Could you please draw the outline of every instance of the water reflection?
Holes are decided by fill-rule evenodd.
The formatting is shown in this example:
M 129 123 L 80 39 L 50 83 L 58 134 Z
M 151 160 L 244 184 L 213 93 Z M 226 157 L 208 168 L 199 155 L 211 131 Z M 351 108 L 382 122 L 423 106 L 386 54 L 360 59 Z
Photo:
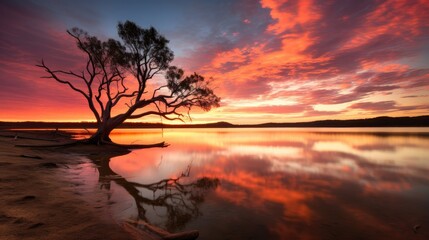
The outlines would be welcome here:
M 167 178 L 177 178 L 192 162 L 192 175 L 188 178 L 191 182 L 204 177 L 220 179 L 220 184 L 214 191 L 206 192 L 205 202 L 199 202 L 187 215 L 193 215 L 174 228 L 168 221 L 175 221 L 176 216 L 166 213 L 167 218 L 160 218 L 158 213 L 146 211 L 143 216 L 151 222 L 171 230 L 184 229 L 200 229 L 200 239 L 411 239 L 428 239 L 429 235 L 429 180 L 429 137 L 405 134 L 396 135 L 368 133 L 320 132 L 301 132 L 276 129 L 195 129 L 178 130 L 164 130 L 163 134 L 156 130 L 120 130 L 112 139 L 125 143 L 148 141 L 157 142 L 164 140 L 170 144 L 169 148 L 137 150 L 128 155 L 113 157 L 110 162 L 110 168 L 126 178 L 115 182 L 126 189 L 130 195 L 153 197 L 140 184 Z M 134 182 L 130 191 L 120 181 Z
M 165 216 L 161 216 L 165 221 L 163 227 L 167 230 L 171 232 L 181 229 L 192 219 L 200 215 L 198 205 L 204 202 L 204 198 L 205 192 L 216 188 L 219 184 L 219 180 L 215 178 L 202 177 L 194 181 L 190 181 L 186 179 L 190 176 L 191 164 L 187 167 L 186 171 L 182 173 L 179 177 L 163 179 L 152 183 L 141 183 L 129 181 L 119 175 L 110 168 L 110 159 L 115 156 L 111 153 L 105 154 L 90 155 L 89 158 L 95 163 L 99 173 L 99 178 L 100 188 L 108 191 L 112 191 L 112 182 L 123 188 L 133 198 L 137 212 L 136 217 L 127 216 L 128 220 L 133 218 L 137 222 L 142 220 L 146 223 L 153 222 L 147 216 L 147 208 L 157 209 L 158 212 L 165 211 Z M 150 196 L 141 193 L 147 191 L 151 192 Z M 117 156 L 123 155 L 123 153 L 118 153 Z

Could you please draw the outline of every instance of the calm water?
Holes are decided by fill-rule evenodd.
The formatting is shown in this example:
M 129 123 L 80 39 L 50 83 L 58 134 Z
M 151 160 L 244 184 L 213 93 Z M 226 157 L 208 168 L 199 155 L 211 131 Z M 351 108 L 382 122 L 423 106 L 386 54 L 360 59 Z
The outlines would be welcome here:
M 428 128 L 414 129 L 365 129 L 177 129 L 153 130 L 118 130 L 112 137 L 114 141 L 124 143 L 150 143 L 166 141 L 170 147 L 136 150 L 126 155 L 111 157 L 108 167 L 100 168 L 100 184 L 108 190 L 113 203 L 112 212 L 117 219 L 141 219 L 174 232 L 195 229 L 200 231 L 200 239 L 418 239 L 429 239 L 429 137 L 414 134 L 418 132 L 429 132 Z M 161 180 L 178 177 L 178 182 L 165 185 Z M 111 177 L 116 173 L 124 178 Z

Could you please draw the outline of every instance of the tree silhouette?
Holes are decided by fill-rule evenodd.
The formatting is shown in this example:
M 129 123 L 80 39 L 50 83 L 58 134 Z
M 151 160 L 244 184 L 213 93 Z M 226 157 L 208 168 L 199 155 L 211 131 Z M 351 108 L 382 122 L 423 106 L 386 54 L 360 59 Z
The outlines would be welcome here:
M 166 45 L 170 42 L 157 32 L 155 28 L 151 27 L 147 29 L 142 28 L 130 21 L 118 24 L 118 31 L 121 41 L 113 39 L 103 41 L 76 27 L 66 32 L 76 40 L 78 48 L 83 51 L 87 58 L 86 65 L 81 72 L 58 70 L 53 70 L 42 61 L 38 66 L 44 69 L 48 74 L 45 78 L 50 78 L 69 87 L 84 97 L 97 122 L 97 130 L 86 142 L 100 144 L 112 142 L 109 136 L 112 130 L 128 119 L 135 119 L 153 115 L 169 120 L 179 120 L 184 121 L 189 115 L 191 108 L 195 106 L 207 111 L 214 107 L 219 106 L 220 98 L 216 96 L 203 76 L 195 73 L 185 77 L 183 69 L 170 65 L 174 57 L 173 51 Z M 164 74 L 165 83 L 152 90 L 148 90 L 148 81 L 160 74 Z M 112 112 L 117 106 L 126 104 L 127 109 L 120 113 Z

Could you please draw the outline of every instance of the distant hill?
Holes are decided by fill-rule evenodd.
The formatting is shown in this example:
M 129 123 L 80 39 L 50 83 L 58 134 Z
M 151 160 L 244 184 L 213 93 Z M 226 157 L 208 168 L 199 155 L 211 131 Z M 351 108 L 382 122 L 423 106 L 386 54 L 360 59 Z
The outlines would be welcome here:
M 308 122 L 286 123 L 267 123 L 256 125 L 254 126 L 265 127 L 429 127 L 429 115 L 424 116 L 410 117 L 388 117 L 384 116 L 380 117 L 365 119 L 343 120 L 324 120 Z
M 204 124 L 174 124 L 152 123 L 143 123 L 125 122 L 118 128 L 268 128 L 291 127 L 429 127 L 429 115 L 424 116 L 408 117 L 380 117 L 365 119 L 343 120 L 326 120 L 307 122 L 283 123 L 244 124 L 233 124 L 226 122 L 220 122 Z M 26 128 L 37 129 L 53 129 L 57 128 L 62 129 L 73 129 L 96 128 L 96 122 L 37 122 L 27 121 L 25 122 L 0 122 L 0 129 L 22 129 Z

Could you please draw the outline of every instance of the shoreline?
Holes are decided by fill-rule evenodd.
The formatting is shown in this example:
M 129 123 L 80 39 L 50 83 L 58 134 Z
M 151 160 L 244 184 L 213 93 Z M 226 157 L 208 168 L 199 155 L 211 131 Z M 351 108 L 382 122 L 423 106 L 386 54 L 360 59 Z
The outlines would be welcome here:
M 192 124 L 169 124 L 159 123 L 125 122 L 116 128 L 129 128 L 134 129 L 139 128 L 146 129 L 171 128 L 175 129 L 188 128 L 190 129 L 195 128 L 358 128 L 367 127 L 371 128 L 408 127 L 429 127 L 429 115 L 421 115 L 409 117 L 408 116 L 396 117 L 381 116 L 370 118 L 350 119 L 346 120 L 332 119 L 319 120 L 307 122 L 271 122 L 248 124 L 236 124 L 223 121 L 219 122 Z M 57 129 L 85 129 L 96 128 L 97 126 L 95 122 L 55 122 L 33 121 L 20 121 L 16 122 L 10 121 L 0 121 L 0 129 Z
M 101 201 L 106 201 L 101 190 L 89 186 L 78 172 L 73 177 L 72 169 L 78 169 L 81 163 L 91 163 L 88 159 L 67 149 L 58 151 L 54 150 L 14 147 L 18 144 L 32 144 L 37 145 L 50 143 L 50 139 L 60 143 L 70 140 L 70 135 L 54 133 L 53 131 L 6 131 L 2 130 L 0 136 L 0 239 L 16 240 L 21 239 L 44 239 L 48 240 L 59 239 L 113 239 L 117 240 L 140 239 L 153 239 L 135 234 L 132 230 L 117 223 L 109 211 L 108 204 Z M 82 188 L 86 188 L 86 193 L 82 194 Z M 78 149 L 85 152 L 89 149 Z M 98 153 L 101 149 L 95 149 Z

